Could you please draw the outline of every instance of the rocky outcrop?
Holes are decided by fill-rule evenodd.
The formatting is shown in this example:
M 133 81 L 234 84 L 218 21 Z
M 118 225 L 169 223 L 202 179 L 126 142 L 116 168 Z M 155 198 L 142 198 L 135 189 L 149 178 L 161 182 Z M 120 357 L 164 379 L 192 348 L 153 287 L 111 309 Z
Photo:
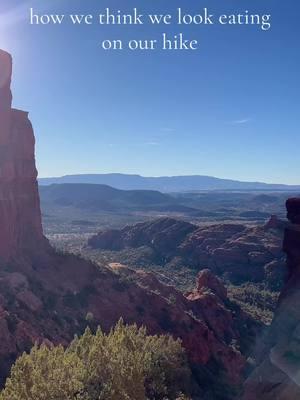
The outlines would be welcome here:
M 160 255 L 167 257 L 175 252 L 180 243 L 184 240 L 187 235 L 197 228 L 193 225 L 186 222 L 170 218 L 160 218 L 153 221 L 143 223 L 139 223 L 133 226 L 127 226 L 121 230 L 109 230 L 100 232 L 89 240 L 88 244 L 94 248 L 109 250 L 120 250 L 129 247 L 133 247 L 150 246 Z
M 220 224 L 212 226 L 201 227 L 196 230 L 187 237 L 180 247 L 181 253 L 195 265 L 201 265 L 207 267 L 219 275 L 224 275 L 232 281 L 237 282 L 253 280 L 259 282 L 266 278 L 265 270 L 264 266 L 275 260 L 280 260 L 284 257 L 281 248 L 282 233 L 278 231 L 265 228 L 264 226 L 250 227 L 238 224 Z
M 220 224 L 199 226 L 169 218 L 163 218 L 148 222 L 126 227 L 120 230 L 108 230 L 100 232 L 89 240 L 89 244 L 93 249 L 104 250 L 121 250 L 125 248 L 137 248 L 143 246 L 147 246 L 152 249 L 151 256 L 154 262 L 172 263 L 172 260 L 181 260 L 182 265 L 200 269 L 208 268 L 216 274 L 225 277 L 235 283 L 251 281 L 259 282 L 264 280 L 270 283 L 271 287 L 277 289 L 282 281 L 283 271 L 282 264 L 284 257 L 282 250 L 282 228 L 269 222 L 264 226 L 249 227 L 241 224 Z M 270 262 L 273 267 L 270 272 Z
M 287 200 L 287 216 L 290 223 L 285 223 L 285 231 L 283 247 L 287 256 L 288 280 L 281 294 L 270 332 L 265 341 L 265 346 L 259 345 L 263 350 L 261 353 L 260 363 L 254 372 L 246 382 L 243 400 L 251 400 L 258 399 L 267 400 L 271 399 L 282 400 L 290 400 L 300 398 L 300 309 L 299 305 L 300 303 L 300 198 L 295 198 Z
M 212 291 L 216 296 L 218 296 L 220 300 L 225 301 L 226 301 L 227 297 L 227 290 L 224 285 L 219 278 L 214 275 L 210 270 L 206 269 L 200 272 L 198 276 L 197 281 L 196 292 L 199 294 L 204 293 L 208 289 Z
M 7 53 L 0 50 L 0 95 L 1 97 L 0 108 L 1 127 L 0 125 L 1 132 L 1 137 L 4 142 L 8 142 L 10 138 L 10 128 L 11 124 L 10 119 L 10 114 L 12 98 L 10 87 L 11 83 L 12 67 L 12 61 L 11 56 Z
M 233 341 L 239 342 L 240 336 L 236 334 L 239 330 L 238 325 L 234 325 L 234 316 L 224 304 L 228 301 L 226 289 L 220 280 L 216 277 L 208 270 L 204 270 L 199 273 L 197 280 L 197 286 L 191 293 L 187 293 L 187 298 L 193 302 L 193 310 L 198 316 L 200 315 L 214 331 L 220 339 L 228 342 L 229 343 L 233 343 Z
M 123 266 L 117 271 L 121 276 L 125 276 L 136 282 L 147 291 L 150 290 L 154 295 L 158 296 L 166 301 L 171 309 L 176 313 L 178 318 L 181 313 L 200 324 L 204 324 L 214 335 L 218 342 L 213 345 L 211 341 L 213 358 L 220 368 L 220 370 L 215 372 L 217 376 L 223 369 L 233 368 L 231 377 L 237 382 L 238 376 L 235 371 L 243 371 L 246 365 L 244 356 L 238 357 L 249 349 L 249 343 L 253 342 L 258 326 L 253 320 L 238 307 L 230 302 L 228 298 L 226 289 L 219 278 L 215 277 L 210 271 L 201 271 L 198 276 L 196 282 L 196 286 L 194 290 L 184 295 L 172 286 L 162 284 L 153 273 L 149 273 L 141 270 L 136 272 Z M 191 343 L 191 351 L 194 357 L 197 353 L 197 348 Z M 167 316 L 162 324 L 167 324 L 171 321 Z M 209 338 L 211 333 L 207 333 Z M 227 382 L 223 380 L 225 386 Z M 194 330 L 191 325 L 190 329 Z
M 34 137 L 32 127 L 28 117 L 28 113 L 10 108 L 12 99 L 10 88 L 12 65 L 12 61 L 10 55 L 2 51 L 0 51 L 0 145 L 0 260 L 6 262 L 23 252 L 33 251 L 35 247 L 44 240 L 42 232 L 41 217 L 37 184 L 37 172 L 35 167 L 34 152 Z

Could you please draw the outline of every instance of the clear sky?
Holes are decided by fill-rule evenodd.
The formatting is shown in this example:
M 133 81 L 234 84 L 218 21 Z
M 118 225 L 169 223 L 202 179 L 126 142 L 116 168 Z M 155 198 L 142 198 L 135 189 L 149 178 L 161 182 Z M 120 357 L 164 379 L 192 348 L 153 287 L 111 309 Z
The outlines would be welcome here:
M 11 52 L 14 58 L 14 77 L 13 90 L 15 106 L 29 111 L 37 139 L 37 159 L 40 177 L 78 173 L 102 173 L 113 172 L 136 173 L 148 176 L 169 175 L 200 174 L 244 180 L 300 184 L 300 137 L 299 133 L 300 103 L 299 85 L 300 81 L 300 2 L 292 0 L 40 0 L 0 0 L 0 47 Z M 128 10 L 137 6 L 141 13 L 161 12 L 173 14 L 179 5 L 187 13 L 201 12 L 205 6 L 214 14 L 246 12 L 271 14 L 272 28 L 264 32 L 260 26 L 232 26 L 154 27 L 149 25 L 137 26 L 73 26 L 67 23 L 60 26 L 31 26 L 28 21 L 30 6 L 39 14 L 100 13 L 106 8 Z M 200 48 L 194 52 L 129 52 L 106 52 L 101 49 L 101 40 L 108 38 L 160 38 L 163 31 L 170 35 L 182 32 L 189 38 L 199 40 Z

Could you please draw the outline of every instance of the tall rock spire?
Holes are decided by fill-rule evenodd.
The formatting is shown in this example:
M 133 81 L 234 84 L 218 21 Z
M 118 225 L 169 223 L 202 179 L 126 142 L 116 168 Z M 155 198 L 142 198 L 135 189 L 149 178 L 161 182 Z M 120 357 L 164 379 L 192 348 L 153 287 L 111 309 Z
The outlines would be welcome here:
M 12 59 L 10 55 L 4 51 L 0 50 L 0 123 L 0 131 L 1 143 L 8 142 L 10 129 L 11 117 L 10 113 L 11 107 L 12 97 L 10 88 L 12 71 Z M 2 153 L 1 156 L 2 159 Z
M 32 126 L 28 118 L 28 113 L 11 108 L 12 97 L 10 87 L 12 71 L 12 57 L 0 49 L 0 261 L 6 261 L 25 252 L 32 252 L 39 241 L 43 240 L 40 206 L 37 182 L 37 171 L 35 165 L 34 149 L 35 143 Z

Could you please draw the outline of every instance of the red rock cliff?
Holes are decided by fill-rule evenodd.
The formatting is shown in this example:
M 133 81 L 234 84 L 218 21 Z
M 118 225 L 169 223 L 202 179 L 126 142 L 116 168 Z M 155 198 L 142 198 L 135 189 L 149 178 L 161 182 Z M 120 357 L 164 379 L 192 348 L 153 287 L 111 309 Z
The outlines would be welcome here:
M 11 108 L 12 97 L 10 87 L 12 68 L 12 60 L 9 54 L 0 50 L 0 228 L 0 256 L 2 260 L 7 261 L 23 251 L 32 251 L 37 242 L 43 239 L 40 208 L 37 183 L 37 171 L 35 166 L 34 149 L 35 144 L 32 126 L 28 118 L 28 113 Z

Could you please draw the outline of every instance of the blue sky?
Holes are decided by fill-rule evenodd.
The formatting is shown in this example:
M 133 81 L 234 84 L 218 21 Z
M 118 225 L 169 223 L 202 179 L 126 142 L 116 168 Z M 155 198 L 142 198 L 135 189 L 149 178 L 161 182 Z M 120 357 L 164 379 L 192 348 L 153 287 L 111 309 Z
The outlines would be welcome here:
M 101 173 L 112 172 L 137 173 L 148 176 L 196 174 L 210 175 L 235 179 L 300 184 L 299 150 L 300 146 L 299 124 L 300 98 L 299 94 L 300 34 L 300 4 L 294 0 L 153 0 L 83 0 L 2 0 L 0 7 L 0 47 L 11 52 L 14 58 L 14 77 L 13 90 L 15 106 L 29 111 L 37 139 L 37 160 L 40 176 L 57 176 L 74 173 Z M 136 6 L 142 13 L 160 12 L 174 14 L 179 5 L 187 13 L 199 13 L 206 7 L 215 15 L 245 12 L 271 14 L 272 28 L 263 32 L 259 26 L 199 26 L 179 27 L 175 25 L 166 27 L 140 26 L 73 26 L 67 23 L 60 26 L 31 26 L 28 22 L 29 8 L 40 14 L 101 13 L 106 7 L 128 11 Z M 187 38 L 199 40 L 200 48 L 193 52 L 129 52 L 106 52 L 101 49 L 101 40 L 108 38 L 140 38 L 159 39 L 163 31 L 171 36 L 182 31 Z

